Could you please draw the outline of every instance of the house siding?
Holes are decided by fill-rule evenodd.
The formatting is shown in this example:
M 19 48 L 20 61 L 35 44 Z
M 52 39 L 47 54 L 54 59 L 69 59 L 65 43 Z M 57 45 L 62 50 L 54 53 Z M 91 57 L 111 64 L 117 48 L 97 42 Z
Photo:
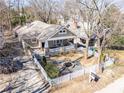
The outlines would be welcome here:
M 65 28 L 66 32 L 65 34 L 60 34 L 59 31 L 52 37 L 51 38 L 61 37 L 72 36 L 76 36 L 74 34 L 66 29 Z

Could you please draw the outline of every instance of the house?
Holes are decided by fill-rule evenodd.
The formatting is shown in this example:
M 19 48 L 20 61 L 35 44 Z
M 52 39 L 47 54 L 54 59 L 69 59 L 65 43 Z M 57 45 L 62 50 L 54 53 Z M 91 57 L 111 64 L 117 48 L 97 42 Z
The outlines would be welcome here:
M 87 36 L 86 31 L 89 31 L 86 29 L 91 29 L 88 27 L 90 27 L 87 22 L 83 22 L 79 20 L 81 19 L 77 18 L 71 18 L 67 21 L 66 26 L 67 28 L 75 34 L 76 34 L 78 41 L 77 39 L 77 43 L 80 45 L 83 45 L 85 47 Z M 96 36 L 97 35 L 93 34 L 92 33 L 89 45 L 92 46 L 94 46 L 96 42 Z
M 75 50 L 75 42 L 74 42 L 77 37 L 77 36 L 66 27 L 64 26 L 51 24 L 47 24 L 40 21 L 35 21 L 17 30 L 16 32 L 18 35 L 19 41 L 22 42 L 23 48 L 26 49 L 30 47 L 30 48 L 34 50 L 39 49 L 41 49 L 45 55 L 50 55 L 55 53 L 66 52 L 71 50 Z
M 4 46 L 5 41 L 4 40 L 3 29 L 1 25 L 0 27 L 0 48 L 1 50 Z

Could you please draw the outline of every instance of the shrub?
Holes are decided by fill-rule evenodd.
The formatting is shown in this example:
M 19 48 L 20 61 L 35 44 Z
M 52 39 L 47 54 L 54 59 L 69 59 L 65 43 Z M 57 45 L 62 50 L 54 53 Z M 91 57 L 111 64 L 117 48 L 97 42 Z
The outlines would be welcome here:
M 47 65 L 47 61 L 45 56 L 43 56 L 42 60 L 43 58 L 43 65 L 46 66 Z
M 39 62 L 41 66 L 45 67 L 47 65 L 47 61 L 45 56 L 41 57 L 40 55 L 35 55 L 35 56 Z
M 54 78 L 58 77 L 59 73 L 59 71 L 57 67 L 53 64 L 51 63 L 47 63 L 46 67 L 45 65 L 45 70 L 50 78 Z
M 59 70 L 54 64 L 47 62 L 47 60 L 45 56 L 41 57 L 40 55 L 35 54 L 35 56 L 39 62 L 40 64 L 45 70 L 47 74 L 50 78 L 54 78 L 58 76 L 59 74 Z

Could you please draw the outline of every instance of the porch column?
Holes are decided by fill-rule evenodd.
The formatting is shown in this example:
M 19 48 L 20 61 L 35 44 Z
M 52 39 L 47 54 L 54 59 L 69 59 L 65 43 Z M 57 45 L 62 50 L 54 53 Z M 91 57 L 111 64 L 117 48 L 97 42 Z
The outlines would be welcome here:
M 45 49 L 45 55 L 49 55 L 49 46 L 48 41 L 45 41 L 45 47 L 44 45 Z
M 74 43 L 76 51 L 77 49 L 77 38 L 78 37 L 74 38 Z
M 42 45 L 40 41 L 38 41 L 39 45 L 39 48 L 42 48 Z
M 24 52 L 25 54 L 26 52 L 26 48 L 24 40 L 22 40 L 22 45 Z

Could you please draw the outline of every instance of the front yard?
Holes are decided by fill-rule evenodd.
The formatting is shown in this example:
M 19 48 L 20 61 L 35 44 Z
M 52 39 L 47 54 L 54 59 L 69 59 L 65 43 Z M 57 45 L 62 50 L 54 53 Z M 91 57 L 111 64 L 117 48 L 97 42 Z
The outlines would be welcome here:
M 97 82 L 93 82 L 89 83 L 88 80 L 88 74 L 87 74 L 84 76 L 82 76 L 78 78 L 72 80 L 64 83 L 58 86 L 53 87 L 51 91 L 51 93 L 94 93 L 94 92 L 103 88 L 115 80 L 116 80 L 122 76 L 123 74 L 124 76 L 124 51 L 112 50 L 107 50 L 109 51 L 105 51 L 112 57 L 116 57 L 118 59 L 116 63 L 115 64 L 111 66 L 106 68 L 104 72 L 105 73 L 99 73 L 98 75 L 100 76 L 100 80 Z M 91 57 L 90 66 L 93 63 L 94 65 L 95 59 L 94 62 L 91 62 L 92 61 L 93 61 Z M 89 66 L 88 64 L 87 66 Z M 83 62 L 83 59 L 82 60 Z
M 124 63 L 120 62 L 122 63 L 116 64 L 114 65 L 109 68 L 106 69 L 104 73 L 98 75 L 100 76 L 100 80 L 97 82 L 93 82 L 89 83 L 88 80 L 88 75 L 82 76 L 73 80 L 67 82 L 62 84 L 55 87 L 51 90 L 51 93 L 94 93 L 96 91 L 101 89 L 115 80 L 119 78 L 123 75 L 124 75 L 124 69 L 123 71 L 124 65 Z M 117 66 L 120 65 L 122 66 Z
M 82 54 L 78 53 L 66 53 L 68 54 L 53 56 L 55 57 L 46 58 L 44 62 L 44 59 L 43 61 L 44 57 L 42 58 L 41 56 L 41 59 L 39 55 L 39 57 L 36 57 L 40 63 L 42 67 L 43 67 L 47 74 L 51 79 L 55 78 L 68 74 L 79 70 L 83 68 L 82 67 L 80 63 L 81 57 L 82 59 Z

